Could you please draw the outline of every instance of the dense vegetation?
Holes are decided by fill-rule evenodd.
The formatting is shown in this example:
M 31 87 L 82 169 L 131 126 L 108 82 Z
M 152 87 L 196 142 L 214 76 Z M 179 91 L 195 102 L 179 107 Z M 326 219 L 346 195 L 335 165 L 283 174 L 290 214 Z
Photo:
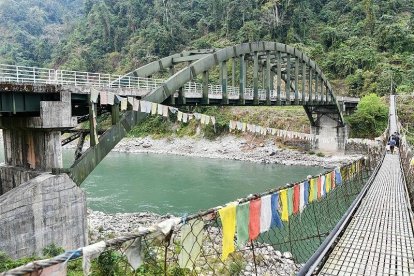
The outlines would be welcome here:
M 62 39 L 68 36 L 80 13 L 83 0 L 0 0 L 0 63 L 14 63 L 27 66 L 38 66 L 47 65 L 52 61 L 57 45 L 63 43 Z
M 355 113 L 348 117 L 348 122 L 350 126 L 351 130 L 351 136 L 356 137 L 371 138 L 379 137 L 384 131 L 387 127 L 388 121 L 388 108 L 386 103 L 384 103 L 382 99 L 375 94 L 370 94 L 363 97 L 358 105 L 357 109 Z
M 114 72 L 126 72 L 150 61 L 187 48 L 198 48 L 221 47 L 247 41 L 265 40 L 278 41 L 296 45 L 318 61 L 328 76 L 340 91 L 354 95 L 374 93 L 381 95 L 388 93 L 391 87 L 400 92 L 411 92 L 414 88 L 414 20 L 412 14 L 414 3 L 409 0 L 323 0 L 221 0 L 217 1 L 201 0 L 170 1 L 166 0 L 141 1 L 137 0 L 84 0 L 83 7 L 78 1 L 60 0 L 53 6 L 50 1 L 30 0 L 2 0 L 0 15 L 1 40 L 6 42 L 0 47 L 0 60 L 22 64 L 61 67 L 79 70 Z M 75 27 L 71 28 L 72 20 L 79 11 L 78 7 L 82 7 L 82 14 Z M 71 30 L 65 33 L 64 28 Z
M 401 132 L 405 134 L 406 134 L 408 142 L 412 145 L 414 145 L 414 96 L 410 95 L 411 96 L 405 95 L 404 96 L 398 97 L 397 100 L 397 107 L 399 120 L 402 126 L 402 128 Z

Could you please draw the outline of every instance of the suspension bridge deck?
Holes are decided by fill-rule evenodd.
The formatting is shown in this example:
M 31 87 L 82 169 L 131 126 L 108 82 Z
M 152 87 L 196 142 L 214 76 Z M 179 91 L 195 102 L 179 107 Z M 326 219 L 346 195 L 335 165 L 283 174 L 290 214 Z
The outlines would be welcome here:
M 386 154 L 382 164 L 377 174 L 346 229 L 321 269 L 319 275 L 414 275 L 414 238 L 411 208 L 405 187 L 405 180 L 400 164 L 400 159 L 398 154 Z M 390 97 L 390 118 L 389 123 L 390 135 L 398 130 L 394 96 Z
M 405 195 L 404 182 L 398 155 L 387 154 L 379 171 L 365 197 L 346 230 L 321 270 L 320 275 L 405 275 L 414 273 L 414 238 L 409 211 L 410 207 Z

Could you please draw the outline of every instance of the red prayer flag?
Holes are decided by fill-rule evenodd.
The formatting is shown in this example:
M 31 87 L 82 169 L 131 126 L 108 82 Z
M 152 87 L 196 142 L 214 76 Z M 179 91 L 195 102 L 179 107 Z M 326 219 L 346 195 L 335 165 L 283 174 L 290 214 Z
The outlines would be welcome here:
M 253 199 L 250 203 L 249 216 L 249 240 L 254 240 L 259 236 L 260 232 L 260 225 L 261 205 L 261 198 L 254 200 Z
M 299 212 L 300 198 L 300 185 L 298 184 L 297 183 L 294 187 L 293 202 L 293 213 L 296 214 Z
M 332 191 L 335 187 L 335 171 L 333 171 L 330 173 L 331 181 L 331 189 Z
M 321 187 L 322 189 L 321 184 L 321 176 L 319 176 L 317 180 L 317 196 L 319 200 L 321 197 Z

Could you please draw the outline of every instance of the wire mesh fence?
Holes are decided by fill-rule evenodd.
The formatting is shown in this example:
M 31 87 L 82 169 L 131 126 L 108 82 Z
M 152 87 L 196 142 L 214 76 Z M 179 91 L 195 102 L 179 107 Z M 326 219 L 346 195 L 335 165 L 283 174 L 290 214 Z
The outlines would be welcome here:
M 321 244 L 351 204 L 362 188 L 376 160 L 372 159 L 362 159 L 315 177 L 309 177 L 304 181 L 240 199 L 223 207 L 218 207 L 182 218 L 172 218 L 150 228 L 139 229 L 131 235 L 97 243 L 44 261 L 38 261 L 5 273 L 5 275 L 31 275 L 24 273 L 37 271 L 35 275 L 49 275 L 51 271 L 69 271 L 70 275 L 248 275 L 292 275 L 305 263 Z M 84 261 L 76 260 L 82 256 Z

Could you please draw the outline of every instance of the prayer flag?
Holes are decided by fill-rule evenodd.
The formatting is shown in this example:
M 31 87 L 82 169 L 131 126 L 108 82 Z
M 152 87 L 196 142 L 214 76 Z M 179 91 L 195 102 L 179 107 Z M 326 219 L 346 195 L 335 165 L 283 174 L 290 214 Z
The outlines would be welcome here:
M 331 190 L 331 173 L 329 173 L 325 175 L 325 179 L 326 193 L 327 195 Z
M 182 119 L 183 123 L 187 123 L 188 121 L 188 114 L 187 113 L 183 113 L 183 121 Z
M 309 202 L 312 202 L 318 199 L 318 189 L 317 180 L 316 178 L 312 178 L 310 181 L 310 191 Z
M 321 179 L 320 175 L 317 180 L 317 199 L 319 200 L 321 198 L 322 194 Z
M 134 98 L 133 101 L 133 110 L 135 111 L 139 111 L 140 103 L 140 101 Z
M 305 183 L 302 183 L 299 185 L 300 189 L 299 187 L 300 192 L 299 199 L 299 211 L 302 212 L 304 210 L 305 206 Z
M 151 103 L 151 115 L 156 115 L 157 113 L 157 108 L 158 104 L 156 103 Z
M 309 185 L 310 187 L 309 181 L 305 181 L 304 184 L 304 204 L 306 207 L 309 203 L 310 192 L 309 191 L 310 189 Z
M 216 120 L 214 116 L 211 116 L 210 118 L 213 126 L 216 124 Z
M 182 227 L 181 234 L 181 243 L 182 247 L 178 256 L 178 261 L 180 268 L 187 268 L 192 269 L 198 258 L 201 252 L 201 248 L 203 243 L 204 230 L 203 232 L 204 224 L 203 220 L 196 219 L 188 223 L 188 222 Z
M 266 232 L 270 229 L 272 218 L 271 198 L 271 195 L 266 195 L 261 198 L 261 202 L 260 219 L 260 233 Z
M 247 127 L 247 124 L 245 123 L 243 123 L 242 127 L 242 131 L 245 132 Z
M 300 209 L 300 186 L 301 185 L 297 184 L 293 187 L 293 213 L 295 214 L 299 213 Z
M 163 106 L 163 112 L 162 110 L 163 115 L 162 113 L 163 117 L 168 117 L 168 110 L 169 110 L 168 106 Z
M 271 197 L 272 218 L 271 227 L 283 227 L 282 221 L 281 221 L 279 213 L 279 195 L 278 193 L 274 193 Z
M 325 197 L 326 195 L 326 186 L 325 175 L 321 175 L 323 176 L 320 176 L 321 180 L 320 184 L 321 186 L 321 197 Z
M 127 97 L 128 103 L 132 108 L 134 101 L 134 97 Z
M 127 110 L 128 101 L 127 98 L 122 98 L 121 101 L 121 110 L 123 111 Z
M 136 239 L 126 248 L 125 255 L 127 258 L 128 262 L 134 270 L 135 270 L 140 267 L 143 263 L 144 255 L 142 246 L 141 237 L 140 237 Z
M 181 122 L 183 117 L 183 113 L 180 111 L 178 111 L 177 118 L 177 120 Z
M 103 105 L 107 105 L 108 103 L 108 93 L 106 92 L 100 92 L 100 104 Z
M 91 88 L 90 92 L 91 94 L 90 99 L 92 103 L 97 103 L 99 94 L 99 91 L 95 90 L 97 89 Z
M 249 218 L 250 202 L 246 202 L 248 203 L 239 204 L 236 209 L 237 234 L 237 245 L 239 249 L 244 248 L 245 245 L 249 238 Z
M 163 113 L 163 108 L 164 106 L 160 104 L 158 104 L 158 108 L 157 113 L 158 115 L 162 115 Z
M 331 184 L 331 190 L 335 189 L 335 172 L 333 171 L 330 172 Z
M 282 221 L 287 221 L 289 220 L 288 203 L 287 189 L 285 189 L 279 192 L 279 193 L 281 201 L 281 217 Z
M 342 183 L 341 169 L 339 168 L 338 167 L 335 171 L 335 184 L 337 185 L 341 185 Z
M 258 236 L 260 233 L 260 220 L 261 202 L 261 198 L 253 200 L 250 203 L 250 208 L 249 217 L 250 215 L 249 224 L 249 239 L 251 240 L 255 240 Z
M 220 209 L 219 212 L 220 217 L 223 229 L 222 248 L 222 255 L 221 260 L 225 261 L 230 253 L 234 252 L 235 248 L 234 243 L 234 239 L 236 228 L 236 203 L 231 203 L 226 206 Z
M 205 125 L 209 125 L 210 121 L 210 116 L 206 115 L 205 116 Z
M 115 99 L 115 94 L 111 93 L 112 92 L 108 92 L 108 104 L 110 105 L 114 105 Z
M 293 188 L 289 188 L 287 189 L 288 205 L 288 214 L 290 217 L 293 213 Z

